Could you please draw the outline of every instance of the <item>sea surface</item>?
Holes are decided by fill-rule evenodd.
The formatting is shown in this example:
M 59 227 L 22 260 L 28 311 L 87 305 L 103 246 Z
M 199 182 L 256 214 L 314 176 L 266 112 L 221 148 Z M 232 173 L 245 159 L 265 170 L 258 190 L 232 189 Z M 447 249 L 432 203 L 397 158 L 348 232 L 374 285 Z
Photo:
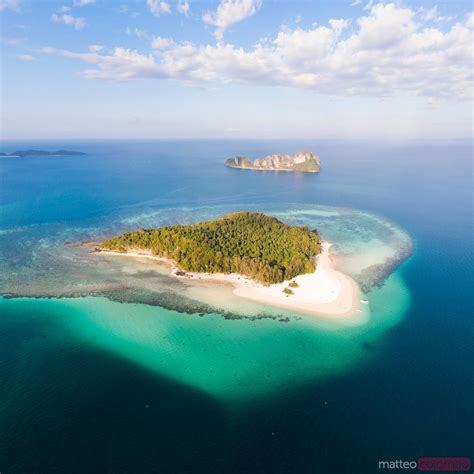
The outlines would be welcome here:
M 96 141 L 0 142 L 0 152 L 22 149 L 67 149 L 87 152 L 84 156 L 0 158 L 0 368 L 0 473 L 256 473 L 326 474 L 379 472 L 378 461 L 402 459 L 410 461 L 427 456 L 473 456 L 473 242 L 472 141 L 394 143 L 331 141 Z M 351 275 L 362 289 L 362 310 L 349 319 L 300 314 L 237 298 L 227 285 L 171 279 L 167 269 L 150 260 L 92 254 L 81 242 L 98 241 L 132 228 L 196 222 L 240 210 L 264 211 L 290 224 L 309 225 L 330 241 L 337 268 Z M 318 174 L 256 172 L 223 167 L 226 158 L 237 155 L 260 156 L 271 153 L 293 153 L 306 148 L 321 153 L 322 171 Z

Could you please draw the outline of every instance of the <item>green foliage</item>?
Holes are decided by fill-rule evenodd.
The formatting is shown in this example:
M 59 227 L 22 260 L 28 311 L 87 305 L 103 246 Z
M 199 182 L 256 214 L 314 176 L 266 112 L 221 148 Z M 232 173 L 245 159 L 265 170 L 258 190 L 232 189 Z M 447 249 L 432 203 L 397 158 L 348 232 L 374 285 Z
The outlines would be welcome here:
M 321 252 L 318 236 L 306 227 L 287 226 L 273 217 L 261 213 L 237 212 L 211 221 L 190 225 L 178 225 L 147 230 L 141 229 L 113 238 L 102 243 L 101 248 L 122 252 L 131 250 L 148 249 L 155 255 L 173 259 L 184 271 L 215 273 L 219 272 L 240 273 L 265 284 L 278 283 L 304 273 L 312 273 L 315 269 L 314 256 Z
M 292 289 L 291 291 L 291 289 L 287 287 L 287 288 L 284 289 L 283 292 L 288 295 L 293 295 L 294 293 Z
M 299 285 L 296 281 L 291 281 L 293 282 L 290 282 L 288 286 L 292 288 L 296 288 L 300 286 Z
M 306 161 L 301 163 L 297 163 L 293 165 L 293 169 L 296 171 L 311 172 L 317 172 L 321 169 L 318 163 L 315 159 L 310 159 Z

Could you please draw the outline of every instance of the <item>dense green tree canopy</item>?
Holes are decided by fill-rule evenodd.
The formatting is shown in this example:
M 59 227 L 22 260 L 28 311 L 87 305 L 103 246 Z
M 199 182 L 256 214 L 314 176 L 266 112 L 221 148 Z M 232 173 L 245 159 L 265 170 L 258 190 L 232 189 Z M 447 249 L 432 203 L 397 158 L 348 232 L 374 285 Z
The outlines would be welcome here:
M 139 229 L 108 240 L 102 243 L 101 248 L 122 252 L 148 249 L 155 255 L 173 259 L 184 271 L 216 273 L 220 272 L 239 273 L 266 284 L 278 283 L 292 278 L 300 274 L 313 272 L 315 268 L 314 256 L 320 252 L 320 246 L 318 236 L 306 227 L 289 226 L 272 217 L 261 213 L 237 212 L 214 220 L 191 225 L 178 225 L 147 230 Z

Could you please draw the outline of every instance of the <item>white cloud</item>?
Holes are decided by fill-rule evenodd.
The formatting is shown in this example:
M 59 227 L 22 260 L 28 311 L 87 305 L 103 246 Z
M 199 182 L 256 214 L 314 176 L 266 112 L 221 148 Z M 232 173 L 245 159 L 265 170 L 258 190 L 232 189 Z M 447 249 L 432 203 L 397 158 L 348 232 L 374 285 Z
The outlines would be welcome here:
M 88 5 L 95 4 L 96 2 L 96 0 L 74 0 L 73 4 L 75 5 L 73 6 L 78 6 L 80 7 Z
M 33 56 L 26 54 L 22 54 L 24 55 L 18 55 L 17 58 L 18 60 L 25 61 L 33 61 L 35 58 Z
M 155 53 L 146 55 L 124 48 L 116 48 L 109 54 L 76 53 L 71 51 L 48 48 L 45 52 L 80 59 L 94 66 L 83 73 L 85 77 L 91 79 L 126 80 L 145 78 L 169 78 L 189 83 L 244 83 L 262 86 L 281 86 L 312 90 L 319 93 L 334 96 L 363 96 L 382 97 L 402 94 L 438 98 L 468 98 L 473 93 L 472 72 L 474 13 L 444 29 L 427 26 L 414 10 L 392 4 L 375 4 L 368 13 L 354 21 L 351 32 L 347 27 L 349 23 L 345 18 L 332 20 L 326 25 L 315 25 L 307 29 L 299 28 L 281 31 L 272 39 L 246 50 L 229 44 L 197 45 L 190 43 L 176 43 L 169 39 L 157 37 Z
M 156 16 L 160 16 L 162 14 L 167 14 L 171 13 L 171 9 L 169 5 L 166 1 L 162 0 L 147 0 L 147 4 L 149 8 L 151 13 Z
M 82 30 L 87 24 L 83 17 L 75 17 L 71 15 L 67 14 L 52 14 L 51 20 L 56 23 L 62 23 L 69 26 L 73 26 L 76 31 Z
M 130 16 L 131 18 L 135 18 L 139 16 L 140 14 L 139 12 L 130 10 L 130 8 L 128 5 L 122 4 L 117 9 L 118 12 L 122 14 L 126 14 Z
M 27 38 L 23 37 L 17 37 L 13 38 L 3 38 L 1 42 L 9 46 L 16 46 L 20 44 L 21 43 L 25 42 Z
M 205 13 L 202 18 L 205 23 L 216 27 L 214 34 L 217 40 L 222 40 L 225 30 L 231 25 L 237 23 L 254 14 L 261 6 L 261 0 L 222 0 L 215 11 Z
M 437 7 L 436 5 L 433 7 L 428 9 L 420 6 L 419 11 L 423 20 L 428 21 L 434 20 L 436 19 L 438 15 L 437 11 Z
M 144 30 L 139 29 L 135 27 L 136 28 L 133 28 L 127 27 L 125 31 L 128 36 L 134 36 L 138 38 L 138 39 L 142 39 L 146 37 L 147 36 L 147 32 Z
M 443 21 L 450 21 L 454 18 L 451 16 L 444 16 L 439 14 L 438 12 L 438 8 L 436 5 L 431 8 L 419 7 L 418 12 L 423 21 L 429 21 L 440 22 Z
M 58 10 L 62 13 L 70 12 L 71 8 L 70 6 L 63 6 Z
M 356 6 L 361 4 L 362 2 L 362 0 L 355 0 L 349 5 L 352 6 Z
M 186 0 L 184 1 L 179 1 L 176 7 L 177 11 L 180 13 L 185 15 L 186 17 L 189 13 L 190 7 L 188 2 Z
M 93 44 L 88 46 L 90 52 L 97 53 L 104 49 L 104 46 L 102 45 L 97 45 Z
M 373 6 L 375 2 L 375 0 L 369 0 L 367 4 L 364 7 L 365 10 L 370 10 Z
M 16 12 L 20 12 L 20 4 L 21 4 L 20 0 L 0 0 L 0 11 L 11 10 Z
M 160 49 L 165 49 L 169 48 L 175 44 L 173 40 L 168 38 L 164 38 L 159 36 L 157 36 L 152 39 L 151 45 L 153 49 L 162 50 Z
M 98 66 L 102 70 L 103 74 L 96 70 L 87 70 L 83 72 L 84 76 L 92 79 L 99 78 L 121 81 L 133 79 L 137 77 L 137 72 L 140 77 L 152 77 L 156 64 L 152 55 L 146 56 L 125 48 L 114 48 L 112 55 L 100 55 L 94 52 L 84 53 L 77 53 L 66 50 L 46 47 L 41 49 L 43 53 L 60 55 L 65 57 L 82 59 L 87 62 Z
M 468 14 L 468 18 L 467 19 L 466 24 L 469 28 L 474 29 L 474 12 L 472 12 Z

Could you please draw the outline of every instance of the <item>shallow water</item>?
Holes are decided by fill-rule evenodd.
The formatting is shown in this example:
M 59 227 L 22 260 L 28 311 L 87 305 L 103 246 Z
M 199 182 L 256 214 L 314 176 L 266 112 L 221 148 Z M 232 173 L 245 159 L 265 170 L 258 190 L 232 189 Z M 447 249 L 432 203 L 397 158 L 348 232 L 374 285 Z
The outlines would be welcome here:
M 126 229 L 132 222 L 148 228 L 171 223 L 193 222 L 209 219 L 240 209 L 253 209 L 269 213 L 288 223 L 316 228 L 322 237 L 332 241 L 336 260 L 343 260 L 345 270 L 359 282 L 366 292 L 362 297 L 370 302 L 361 306 L 361 311 L 349 318 L 333 318 L 310 316 L 243 300 L 233 295 L 231 286 L 214 283 L 177 281 L 169 277 L 167 269 L 153 261 L 91 254 L 90 248 L 63 244 L 73 235 L 77 236 L 80 230 L 74 228 L 49 234 L 46 225 L 37 226 L 44 237 L 30 246 L 32 258 L 24 265 L 14 264 L 15 276 L 5 272 L 1 289 L 8 296 L 76 297 L 70 300 L 38 300 L 37 305 L 43 305 L 54 314 L 58 324 L 66 325 L 74 337 L 137 363 L 148 369 L 213 396 L 220 402 L 247 403 L 257 396 L 267 396 L 312 380 L 340 373 L 374 355 L 364 350 L 364 344 L 376 338 L 376 326 L 381 333 L 400 319 L 406 309 L 409 293 L 400 276 L 394 276 L 377 293 L 390 292 L 389 304 L 372 306 L 372 292 L 393 271 L 392 262 L 401 263 L 410 253 L 411 243 L 407 234 L 390 222 L 366 212 L 340 208 L 287 204 L 283 209 L 273 206 L 218 206 L 160 209 L 144 214 L 111 217 L 113 223 Z M 109 229 L 88 227 L 82 238 L 95 240 Z M 78 298 L 91 295 L 110 298 Z M 9 299 L 6 306 L 18 303 Z M 376 297 L 381 301 L 385 300 L 383 294 Z M 22 239 L 14 241 L 17 248 Z M 376 311 L 377 320 L 370 316 Z M 282 348 L 292 348 L 290 353 Z

